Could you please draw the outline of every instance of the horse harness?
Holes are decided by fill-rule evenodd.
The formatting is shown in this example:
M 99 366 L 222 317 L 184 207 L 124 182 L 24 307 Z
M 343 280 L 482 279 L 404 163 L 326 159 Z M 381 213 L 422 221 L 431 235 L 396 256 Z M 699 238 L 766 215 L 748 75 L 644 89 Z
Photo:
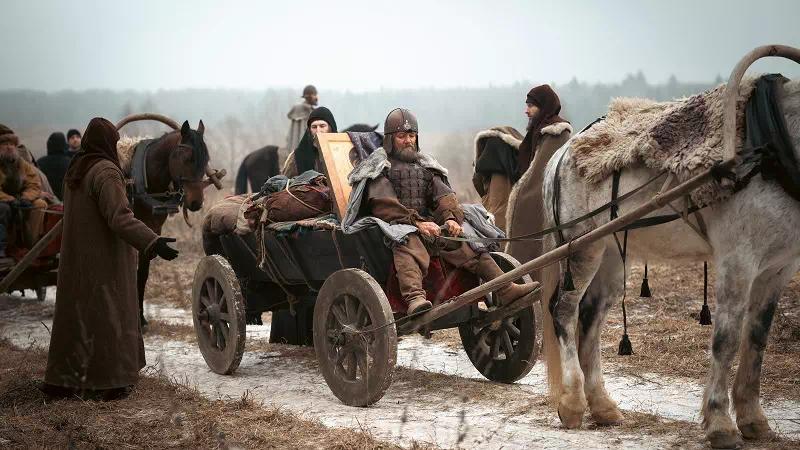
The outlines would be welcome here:
M 132 183 L 129 187 L 129 200 L 132 205 L 138 202 L 148 206 L 154 215 L 167 215 L 179 212 L 184 196 L 183 184 L 181 178 L 171 180 L 168 191 L 161 193 L 148 193 L 149 186 L 147 179 L 146 157 L 152 145 L 156 144 L 161 139 L 146 139 L 137 143 L 134 152 L 131 169 Z M 179 143 L 178 147 L 192 148 L 188 144 Z

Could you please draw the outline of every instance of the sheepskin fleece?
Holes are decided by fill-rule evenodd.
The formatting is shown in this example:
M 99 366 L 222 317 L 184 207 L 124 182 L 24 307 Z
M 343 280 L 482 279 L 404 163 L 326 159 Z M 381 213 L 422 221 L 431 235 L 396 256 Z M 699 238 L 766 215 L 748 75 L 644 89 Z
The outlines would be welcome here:
M 498 137 L 506 143 L 515 149 L 518 150 L 524 136 L 518 131 L 512 127 L 508 126 L 498 126 L 477 133 L 474 140 L 474 161 L 477 161 L 480 156 L 482 151 L 481 146 L 481 142 L 486 139 L 492 137 Z
M 148 136 L 140 136 L 134 137 L 122 135 L 117 143 L 117 152 L 121 168 L 126 175 L 126 176 L 131 176 L 132 161 L 136 145 L 141 141 L 152 138 Z
M 615 171 L 640 163 L 654 170 L 668 170 L 674 173 L 680 181 L 688 179 L 723 159 L 723 103 L 725 83 L 711 90 L 686 98 L 668 102 L 659 102 L 638 98 L 619 98 L 612 100 L 606 118 L 574 138 L 571 144 L 572 156 L 579 174 L 592 184 L 603 181 Z M 753 91 L 757 77 L 745 77 L 741 82 L 737 105 L 737 149 L 741 148 L 744 137 L 745 122 L 744 117 L 745 105 Z M 692 198 L 698 205 L 708 205 L 729 196 L 732 192 L 731 188 L 721 186 L 717 183 L 709 183 L 692 193 Z

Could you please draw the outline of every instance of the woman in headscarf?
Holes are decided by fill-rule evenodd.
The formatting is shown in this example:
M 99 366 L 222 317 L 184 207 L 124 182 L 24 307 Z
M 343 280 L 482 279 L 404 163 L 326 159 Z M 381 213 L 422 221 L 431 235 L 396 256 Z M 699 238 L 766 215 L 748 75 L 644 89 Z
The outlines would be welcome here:
M 175 258 L 178 252 L 167 245 L 175 239 L 160 237 L 132 215 L 126 195 L 125 182 L 116 151 L 119 135 L 114 125 L 106 119 L 93 118 L 85 131 L 81 148 L 72 160 L 64 178 L 64 216 L 55 312 L 43 391 L 52 396 L 79 396 L 83 398 L 110 400 L 126 396 L 138 378 L 138 371 L 145 366 L 144 346 L 140 329 L 136 281 L 137 252 L 170 260 Z
M 559 116 L 561 105 L 559 98 L 550 86 L 546 84 L 534 87 L 526 96 L 526 114 L 529 119 L 527 134 L 520 145 L 517 157 L 517 165 L 520 178 L 512 188 L 509 198 L 506 218 L 507 234 L 512 237 L 536 232 L 542 230 L 542 215 L 545 207 L 542 203 L 542 184 L 545 166 L 555 152 L 569 140 L 572 130 L 571 124 Z M 524 263 L 541 254 L 541 241 L 519 241 L 509 243 L 505 251 Z M 534 279 L 539 280 L 534 272 Z
M 288 157 L 281 173 L 290 178 L 294 177 L 308 170 L 315 170 L 319 172 L 323 172 L 318 148 L 316 146 L 315 136 L 319 133 L 334 133 L 338 132 L 336 122 L 332 113 L 327 107 L 318 107 L 312 111 L 307 121 L 307 128 L 298 146 Z

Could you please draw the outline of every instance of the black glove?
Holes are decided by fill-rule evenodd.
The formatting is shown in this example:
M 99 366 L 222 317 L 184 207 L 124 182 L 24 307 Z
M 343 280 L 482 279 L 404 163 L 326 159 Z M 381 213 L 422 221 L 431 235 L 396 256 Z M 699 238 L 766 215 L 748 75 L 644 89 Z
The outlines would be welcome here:
M 174 259 L 178 256 L 179 252 L 175 249 L 170 247 L 168 243 L 172 242 L 176 242 L 176 238 L 159 237 L 153 246 L 153 256 L 158 256 L 164 259 L 169 261 Z

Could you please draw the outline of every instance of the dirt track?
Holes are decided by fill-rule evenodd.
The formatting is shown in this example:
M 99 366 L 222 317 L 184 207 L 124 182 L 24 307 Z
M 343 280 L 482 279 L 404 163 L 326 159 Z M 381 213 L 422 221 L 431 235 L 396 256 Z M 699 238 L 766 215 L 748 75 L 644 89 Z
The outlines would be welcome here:
M 538 363 L 532 373 L 515 386 L 486 382 L 471 365 L 465 354 L 446 345 L 416 337 L 408 337 L 401 340 L 395 381 L 381 401 L 371 408 L 355 408 L 344 406 L 331 394 L 318 371 L 312 350 L 265 344 L 269 327 L 265 326 L 248 328 L 249 348 L 235 376 L 219 376 L 209 371 L 195 344 L 184 339 L 168 340 L 152 335 L 146 338 L 148 363 L 161 369 L 171 377 L 194 384 L 209 398 L 240 398 L 245 392 L 269 406 L 279 407 L 305 417 L 318 419 L 325 425 L 367 430 L 377 438 L 407 445 L 414 441 L 431 443 L 440 447 L 515 448 L 671 448 L 702 447 L 702 435 L 697 421 L 702 388 L 695 380 L 651 375 L 628 375 L 612 363 L 607 369 L 607 387 L 626 412 L 628 424 L 618 428 L 571 430 L 561 429 L 557 418 L 545 404 L 543 367 Z M 48 329 L 52 314 L 52 295 L 44 305 L 30 299 L 4 298 L 2 312 L 3 335 L 17 345 L 47 346 Z M 775 449 L 800 445 L 800 402 L 778 401 L 766 404 L 767 413 L 784 440 L 766 445 Z M 184 327 L 190 323 L 190 314 L 181 308 L 150 306 L 147 315 Z

